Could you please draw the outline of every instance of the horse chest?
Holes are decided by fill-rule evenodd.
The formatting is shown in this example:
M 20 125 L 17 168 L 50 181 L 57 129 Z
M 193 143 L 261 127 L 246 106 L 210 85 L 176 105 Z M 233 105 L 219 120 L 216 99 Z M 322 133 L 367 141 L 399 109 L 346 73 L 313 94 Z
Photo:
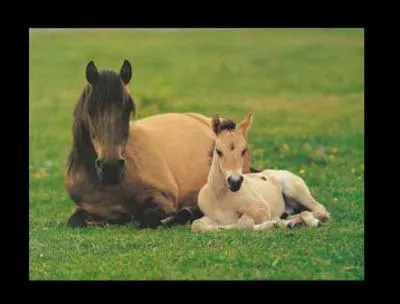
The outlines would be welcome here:
M 259 199 L 256 197 L 249 196 L 249 193 L 244 189 L 242 189 L 237 192 L 227 192 L 224 197 L 220 201 L 220 206 L 222 210 L 227 211 L 239 212 L 242 208 L 244 204 L 245 204 L 250 200 L 254 201 Z

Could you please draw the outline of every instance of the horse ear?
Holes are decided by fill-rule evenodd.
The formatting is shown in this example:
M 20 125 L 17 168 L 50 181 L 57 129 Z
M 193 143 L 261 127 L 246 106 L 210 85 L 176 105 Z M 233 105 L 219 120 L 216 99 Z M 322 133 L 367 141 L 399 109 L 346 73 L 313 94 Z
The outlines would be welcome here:
M 124 60 L 123 64 L 120 71 L 120 76 L 124 84 L 126 85 L 131 81 L 132 75 L 132 67 L 129 61 L 128 60 Z
M 248 113 L 246 117 L 238 124 L 237 129 L 240 132 L 246 137 L 247 137 L 247 132 L 250 127 L 252 123 L 253 116 L 254 114 L 250 112 L 251 113 Z
M 92 60 L 87 64 L 86 69 L 86 78 L 88 82 L 92 85 L 97 81 L 98 76 L 98 72 L 97 68 Z
M 221 129 L 221 122 L 219 116 L 219 114 L 215 114 L 215 115 L 212 119 L 211 125 L 212 123 L 212 128 L 215 134 L 218 135 Z

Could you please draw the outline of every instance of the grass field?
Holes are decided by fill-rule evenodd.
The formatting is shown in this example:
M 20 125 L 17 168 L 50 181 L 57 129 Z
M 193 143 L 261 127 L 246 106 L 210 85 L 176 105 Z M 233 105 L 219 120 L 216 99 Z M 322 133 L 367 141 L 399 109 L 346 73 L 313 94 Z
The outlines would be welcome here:
M 31 280 L 73 280 L 200 279 L 260 279 L 275 280 L 286 279 L 313 280 L 364 279 L 364 34 L 362 29 L 184 30 L 105 30 L 71 31 L 34 29 L 30 31 L 30 151 L 29 274 Z M 84 71 L 88 60 L 94 59 L 98 67 L 118 70 L 126 57 L 134 64 L 134 79 L 130 86 L 132 94 L 137 99 L 138 118 L 164 112 L 197 111 L 209 116 L 215 113 L 239 121 L 249 110 L 255 113 L 254 122 L 249 134 L 255 167 L 285 168 L 302 175 L 316 198 L 332 213 L 331 221 L 321 228 L 275 229 L 263 232 L 225 231 L 209 234 L 191 234 L 188 225 L 169 229 L 139 230 L 133 225 L 121 227 L 91 228 L 74 230 L 66 228 L 65 224 L 74 206 L 63 187 L 64 166 L 71 143 L 72 110 L 85 83 Z

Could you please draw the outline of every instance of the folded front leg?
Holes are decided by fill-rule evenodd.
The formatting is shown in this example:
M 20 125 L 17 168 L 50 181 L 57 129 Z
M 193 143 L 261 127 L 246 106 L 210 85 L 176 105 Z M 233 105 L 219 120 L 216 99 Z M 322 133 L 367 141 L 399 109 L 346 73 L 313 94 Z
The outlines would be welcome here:
M 220 225 L 219 228 L 224 229 L 254 229 L 255 223 L 255 222 L 253 218 L 247 214 L 243 214 L 236 223 L 228 225 Z
M 194 221 L 193 222 L 191 226 L 192 233 L 193 232 L 206 232 L 218 230 L 220 226 L 218 222 L 205 216 L 201 218 Z

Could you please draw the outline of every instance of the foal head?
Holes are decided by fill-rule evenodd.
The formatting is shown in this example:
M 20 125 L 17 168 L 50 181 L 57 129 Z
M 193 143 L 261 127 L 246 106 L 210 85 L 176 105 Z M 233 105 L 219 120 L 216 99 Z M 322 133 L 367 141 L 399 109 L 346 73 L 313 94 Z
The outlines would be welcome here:
M 244 156 L 248 153 L 247 140 L 247 132 L 252 122 L 253 113 L 249 113 L 237 126 L 231 121 L 221 121 L 218 114 L 213 117 L 212 122 L 212 126 L 213 130 L 217 136 L 215 142 L 214 152 L 220 168 L 223 173 L 228 186 L 231 191 L 235 192 L 239 190 L 243 181 L 242 170 Z
M 75 119 L 80 121 L 79 125 L 87 135 L 83 140 L 91 142 L 95 155 L 88 165 L 94 168 L 100 183 L 104 185 L 117 184 L 123 179 L 125 166 L 124 151 L 129 135 L 129 124 L 131 113 L 135 111 L 135 106 L 133 100 L 129 94 L 127 87 L 132 77 L 132 68 L 130 62 L 125 60 L 118 74 L 110 70 L 106 70 L 98 71 L 93 61 L 89 62 L 86 67 L 86 78 L 88 83 L 81 97 L 81 101 L 78 105 L 75 111 Z

